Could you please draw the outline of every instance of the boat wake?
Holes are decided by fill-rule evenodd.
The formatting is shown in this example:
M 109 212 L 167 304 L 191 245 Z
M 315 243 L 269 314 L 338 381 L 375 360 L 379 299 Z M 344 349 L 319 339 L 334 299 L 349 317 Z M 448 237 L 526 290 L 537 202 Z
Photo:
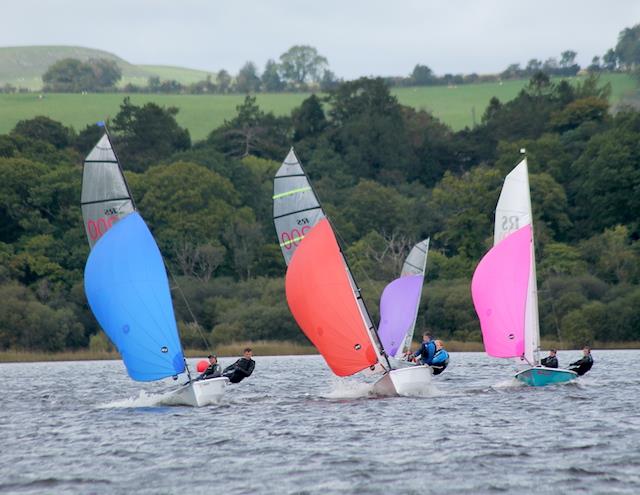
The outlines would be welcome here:
M 335 378 L 331 384 L 332 388 L 330 391 L 322 395 L 323 398 L 332 399 L 349 399 L 366 398 L 372 396 L 373 387 L 373 383 L 370 383 L 359 381 L 345 379 Z
M 187 405 L 180 401 L 171 390 L 163 393 L 149 393 L 145 391 L 140 391 L 138 397 L 132 397 L 125 399 L 118 400 L 104 404 L 98 406 L 98 409 L 143 408 L 165 406 L 174 406 Z
M 345 379 L 335 378 L 332 384 L 332 389 L 328 392 L 323 394 L 322 397 L 328 399 L 353 399 L 379 397 L 380 399 L 389 395 L 377 394 L 374 388 L 374 383 Z M 412 393 L 405 396 L 414 397 L 434 397 L 444 395 L 436 386 L 433 382 L 426 382 L 422 388 L 412 390 Z
M 506 380 L 501 381 L 491 386 L 490 388 L 496 390 L 501 390 L 515 388 L 520 388 L 526 386 L 524 383 L 514 378 L 511 378 Z

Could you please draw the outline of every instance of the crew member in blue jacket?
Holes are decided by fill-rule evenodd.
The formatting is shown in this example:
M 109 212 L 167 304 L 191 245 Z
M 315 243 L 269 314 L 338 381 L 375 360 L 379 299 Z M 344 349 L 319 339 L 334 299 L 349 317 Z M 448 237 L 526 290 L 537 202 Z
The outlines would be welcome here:
M 444 349 L 443 344 L 441 340 L 435 340 L 436 351 L 433 357 L 431 364 L 432 369 L 434 375 L 438 375 L 445 370 L 449 363 L 449 356 L 448 352 Z
M 423 341 L 420 347 L 414 354 L 414 358 L 417 358 L 421 365 L 422 364 L 431 365 L 434 356 L 436 352 L 436 346 L 431 333 L 425 332 L 423 335 Z

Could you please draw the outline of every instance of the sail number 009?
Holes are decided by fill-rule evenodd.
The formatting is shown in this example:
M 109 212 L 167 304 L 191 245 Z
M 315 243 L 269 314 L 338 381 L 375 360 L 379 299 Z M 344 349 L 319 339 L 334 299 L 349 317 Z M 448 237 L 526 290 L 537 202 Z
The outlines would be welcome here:
M 87 231 L 91 240 L 95 241 L 101 237 L 119 218 L 116 214 L 105 219 L 103 216 L 96 221 L 90 219 L 87 223 Z
M 308 224 L 299 229 L 294 227 L 290 232 L 284 231 L 280 235 L 282 245 L 288 250 L 293 249 L 293 247 L 297 247 L 301 241 L 311 228 Z

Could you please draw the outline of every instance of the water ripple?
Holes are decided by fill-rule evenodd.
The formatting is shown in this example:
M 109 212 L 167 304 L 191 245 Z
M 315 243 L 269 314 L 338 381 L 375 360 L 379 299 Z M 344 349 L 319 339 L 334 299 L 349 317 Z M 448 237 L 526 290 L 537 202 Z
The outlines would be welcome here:
M 640 494 L 640 418 L 636 413 L 640 380 L 628 378 L 638 375 L 639 351 L 595 351 L 596 366 L 588 376 L 562 386 L 533 389 L 513 381 L 511 364 L 476 353 L 453 353 L 451 367 L 430 386 L 426 397 L 382 398 L 371 395 L 371 384 L 357 379 L 336 379 L 318 357 L 258 357 L 255 375 L 240 385 L 232 386 L 221 404 L 203 408 L 172 407 L 166 403 L 167 390 L 174 382 L 141 384 L 129 381 L 120 362 L 83 362 L 51 363 L 37 381 L 28 380 L 37 364 L 1 364 L 3 401 L 0 411 L 0 493 L 148 494 L 211 491 L 233 494 L 410 494 L 571 493 Z M 575 359 L 577 353 L 559 352 L 561 363 Z

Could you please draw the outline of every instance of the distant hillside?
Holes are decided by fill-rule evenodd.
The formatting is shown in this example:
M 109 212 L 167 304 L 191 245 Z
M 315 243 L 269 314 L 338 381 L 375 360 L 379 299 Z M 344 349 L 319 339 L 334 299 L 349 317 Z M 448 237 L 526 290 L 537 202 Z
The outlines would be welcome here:
M 74 58 L 85 61 L 91 58 L 103 58 L 115 61 L 121 69 L 123 74 L 121 85 L 129 83 L 138 84 L 146 84 L 148 77 L 157 76 L 161 79 L 174 79 L 184 84 L 188 84 L 206 78 L 208 72 L 197 70 L 177 67 L 144 65 L 134 65 L 107 51 L 82 47 L 62 46 L 26 46 L 24 47 L 0 47 L 0 86 L 8 83 L 18 87 L 24 87 L 34 90 L 40 89 L 42 85 L 41 77 L 52 64 L 59 60 L 66 58 Z

